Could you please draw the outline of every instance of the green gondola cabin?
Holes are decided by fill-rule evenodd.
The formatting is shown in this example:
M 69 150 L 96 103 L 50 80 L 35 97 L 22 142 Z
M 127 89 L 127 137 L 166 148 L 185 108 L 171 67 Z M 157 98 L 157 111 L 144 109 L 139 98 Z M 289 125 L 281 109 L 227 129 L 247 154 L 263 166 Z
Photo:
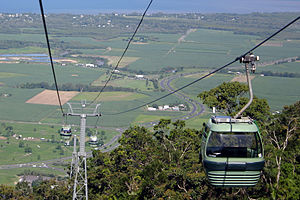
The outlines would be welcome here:
M 250 187 L 256 185 L 260 177 L 261 171 L 264 167 L 263 148 L 260 134 L 257 126 L 252 119 L 248 118 L 236 119 L 226 116 L 213 116 L 208 123 L 204 125 L 204 129 L 202 138 L 201 151 L 200 155 L 205 169 L 206 174 L 211 185 L 219 187 Z
M 92 147 L 96 147 L 100 144 L 99 143 L 97 136 L 91 136 L 89 141 L 89 145 Z
M 70 125 L 66 125 L 62 127 L 60 133 L 60 134 L 62 137 L 67 139 L 71 137 L 72 135 L 71 126 Z

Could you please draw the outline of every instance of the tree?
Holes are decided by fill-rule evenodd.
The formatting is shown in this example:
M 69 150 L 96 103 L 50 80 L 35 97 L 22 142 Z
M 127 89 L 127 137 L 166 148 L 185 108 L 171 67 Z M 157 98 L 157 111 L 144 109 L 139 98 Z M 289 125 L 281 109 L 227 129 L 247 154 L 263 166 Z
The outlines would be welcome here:
M 253 100 L 250 106 L 244 111 L 243 116 L 248 116 L 253 119 L 254 119 L 261 125 L 270 118 L 270 107 L 266 99 L 260 99 L 255 96 L 254 96 Z M 248 103 L 249 99 L 244 97 L 241 97 L 239 101 L 239 106 L 238 106 L 236 111 L 232 113 L 234 115 L 240 110 Z
M 271 190 L 273 199 L 300 199 L 300 191 L 299 187 L 300 181 L 300 174 L 299 176 L 300 168 L 299 150 L 300 140 L 299 142 L 300 134 L 300 100 L 293 105 L 289 106 L 285 106 L 282 113 L 275 115 L 270 121 L 265 130 L 265 138 L 266 160 L 266 164 L 264 176 L 264 180 L 268 187 Z
M 15 188 L 18 192 L 20 192 L 22 196 L 27 196 L 27 197 L 31 195 L 32 194 L 32 190 L 29 185 L 28 182 L 24 181 L 20 182 L 18 182 Z
M 89 128 L 86 128 L 87 137 L 88 135 L 89 137 L 93 135 L 93 131 Z
M 158 105 L 157 104 L 153 104 L 152 107 L 158 109 Z
M 26 146 L 24 150 L 25 153 L 32 153 L 32 148 L 28 146 Z
M 229 82 L 227 83 L 225 82 L 215 88 L 214 88 L 209 91 L 204 91 L 197 96 L 206 104 L 211 108 L 216 107 L 216 109 L 220 111 L 224 111 L 226 115 L 233 116 L 250 100 L 248 98 L 243 96 L 248 90 L 248 86 L 244 84 L 237 82 Z M 247 108 L 243 114 L 243 116 L 248 116 L 254 119 L 261 121 L 266 121 L 270 113 L 269 112 L 270 107 L 265 99 L 260 99 L 254 96 L 252 104 Z
M 53 135 L 51 135 L 51 143 L 55 143 L 56 141 L 55 140 L 55 136 Z M 57 131 L 60 133 L 60 130 Z
M 9 132 L 10 132 L 14 129 L 13 128 L 12 126 L 8 126 L 4 129 L 7 130 Z
M 20 141 L 19 144 L 19 148 L 23 148 L 25 145 L 23 141 Z
M 198 159 L 200 140 L 199 134 L 196 130 L 186 129 L 183 121 L 177 121 L 173 123 L 169 120 L 162 119 L 155 127 L 155 133 L 151 132 L 143 127 L 132 127 L 125 131 L 119 141 L 120 146 L 109 154 L 98 151 L 93 151 L 93 157 L 89 161 L 89 169 L 88 173 L 89 181 L 89 197 L 93 199 L 157 199 L 195 199 L 207 192 L 207 188 L 202 166 Z
M 37 199 L 50 199 L 57 200 L 55 199 L 65 200 L 69 200 L 72 195 L 71 191 L 68 187 L 69 185 L 67 182 L 63 181 L 57 181 L 53 179 L 52 179 L 48 181 L 43 181 L 33 187 L 33 192 L 36 200 Z
M 229 82 L 227 83 L 225 82 L 218 86 L 218 87 L 214 88 L 209 91 L 205 91 L 199 94 L 198 97 L 203 100 L 203 102 L 209 106 L 211 108 L 216 107 L 217 110 L 224 111 L 228 115 L 232 115 L 233 112 L 236 111 L 239 102 L 239 98 L 248 91 L 248 87 L 244 84 L 242 84 L 238 82 Z
M 16 186 L 16 188 L 12 186 L 10 186 L 0 185 L 0 199 L 4 199 L 19 200 L 29 200 L 33 199 L 33 196 L 31 192 L 30 188 L 28 188 L 28 184 L 26 187 L 26 185 L 22 183 L 18 183 Z M 19 189 L 16 189 L 17 188 Z

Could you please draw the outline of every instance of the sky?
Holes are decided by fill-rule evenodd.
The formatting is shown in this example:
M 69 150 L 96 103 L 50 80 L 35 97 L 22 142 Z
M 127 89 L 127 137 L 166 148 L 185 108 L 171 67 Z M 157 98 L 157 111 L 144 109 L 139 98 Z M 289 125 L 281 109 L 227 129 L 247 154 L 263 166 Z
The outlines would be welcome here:
M 241 13 L 264 12 L 300 12 L 300 0 L 154 0 L 149 12 L 168 12 L 172 13 L 185 12 L 212 13 Z M 43 0 L 44 8 L 47 13 L 76 13 L 95 14 L 101 12 L 134 12 L 132 11 L 142 12 L 148 4 L 150 0 Z M 0 12 L 5 13 L 17 13 L 32 12 L 39 13 L 39 0 L 2 0 L 0 8 Z

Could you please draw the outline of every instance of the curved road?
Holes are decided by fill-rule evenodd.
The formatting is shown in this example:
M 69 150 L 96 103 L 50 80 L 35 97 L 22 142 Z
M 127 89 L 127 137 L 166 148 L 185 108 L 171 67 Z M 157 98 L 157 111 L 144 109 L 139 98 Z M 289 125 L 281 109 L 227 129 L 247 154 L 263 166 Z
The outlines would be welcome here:
M 204 105 L 197 101 L 195 101 L 187 96 L 180 92 L 173 93 L 179 98 L 182 99 L 191 105 L 192 105 L 192 109 L 191 112 L 183 116 L 174 119 L 176 119 L 186 120 L 197 116 L 198 116 L 204 112 L 205 110 L 205 109 Z M 164 79 L 160 82 L 160 86 L 170 92 L 173 92 L 175 89 L 170 86 L 170 83 L 174 80 L 181 77 L 190 74 L 181 74 L 179 75 L 172 76 Z

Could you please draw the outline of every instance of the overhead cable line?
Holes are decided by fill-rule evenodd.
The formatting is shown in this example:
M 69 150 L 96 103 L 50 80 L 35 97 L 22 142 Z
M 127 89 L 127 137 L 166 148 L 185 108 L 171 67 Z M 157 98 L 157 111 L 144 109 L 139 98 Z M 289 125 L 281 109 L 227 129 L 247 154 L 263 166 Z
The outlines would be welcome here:
M 133 34 L 128 42 L 126 47 L 123 52 L 123 53 L 117 63 L 115 67 L 111 72 L 110 76 L 109 77 L 102 88 L 98 94 L 90 104 L 90 105 L 94 103 L 100 96 L 101 94 L 104 90 L 111 79 L 115 71 L 119 66 L 130 45 L 134 38 L 142 23 L 147 12 L 151 5 L 153 1 L 154 0 L 150 0 L 150 1 L 147 7 L 144 12 L 140 21 Z
M 40 7 L 42 19 L 44 28 L 45 34 L 48 50 L 51 66 L 52 68 L 52 72 L 53 76 L 56 89 L 56 91 L 60 107 L 62 113 L 64 116 L 64 112 L 63 110 L 60 96 L 58 88 L 56 76 L 53 62 L 51 50 L 50 43 L 49 41 L 47 28 L 45 18 L 44 11 L 43 7 L 42 0 L 39 0 Z
M 103 115 L 117 115 L 122 114 L 136 110 L 150 104 L 167 97 L 177 92 L 194 84 L 202 80 L 219 71 L 231 65 L 237 61 L 238 61 L 243 57 L 250 53 L 259 47 L 272 38 L 281 32 L 294 23 L 298 20 L 300 19 L 300 16 L 299 16 L 270 36 L 254 47 L 250 50 L 240 56 L 236 58 L 232 61 L 225 65 L 221 67 L 216 69 L 209 73 L 205 75 L 200 78 L 193 81 L 171 92 L 156 99 L 146 103 L 139 106 L 137 106 L 127 110 L 115 113 L 103 113 Z

